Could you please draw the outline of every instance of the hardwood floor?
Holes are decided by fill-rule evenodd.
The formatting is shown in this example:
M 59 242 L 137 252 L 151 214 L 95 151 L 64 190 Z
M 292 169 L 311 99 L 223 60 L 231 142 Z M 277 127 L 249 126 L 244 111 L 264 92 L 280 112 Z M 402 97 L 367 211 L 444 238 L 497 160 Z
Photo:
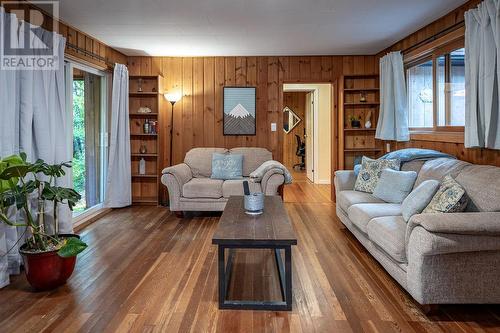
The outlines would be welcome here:
M 163 207 L 136 207 L 116 210 L 85 229 L 81 234 L 90 246 L 79 258 L 76 271 L 67 285 L 53 292 L 33 293 L 22 275 L 13 278 L 13 283 L 0 291 L 0 332 L 124 332 L 375 332 L 500 332 L 500 306 L 442 306 L 437 314 L 427 317 L 411 299 L 374 260 L 336 218 L 334 204 L 328 199 L 329 185 L 314 186 L 297 178 L 296 182 L 285 190 L 286 208 L 291 218 L 298 237 L 298 246 L 293 248 L 293 280 L 294 300 L 292 312 L 220 311 L 217 307 L 217 249 L 210 242 L 218 220 L 217 214 L 189 216 L 180 220 Z M 232 297 L 276 298 L 279 292 L 272 255 L 261 250 L 239 251 L 235 259 L 235 271 L 231 285 Z

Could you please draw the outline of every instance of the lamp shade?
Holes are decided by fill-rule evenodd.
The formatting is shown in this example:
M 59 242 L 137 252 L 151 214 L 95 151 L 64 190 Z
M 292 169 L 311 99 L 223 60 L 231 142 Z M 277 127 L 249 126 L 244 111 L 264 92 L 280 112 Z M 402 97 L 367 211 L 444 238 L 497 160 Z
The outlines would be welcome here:
M 169 93 L 165 93 L 164 95 L 165 99 L 169 101 L 171 103 L 175 103 L 181 99 L 182 95 L 178 92 L 173 92 Z

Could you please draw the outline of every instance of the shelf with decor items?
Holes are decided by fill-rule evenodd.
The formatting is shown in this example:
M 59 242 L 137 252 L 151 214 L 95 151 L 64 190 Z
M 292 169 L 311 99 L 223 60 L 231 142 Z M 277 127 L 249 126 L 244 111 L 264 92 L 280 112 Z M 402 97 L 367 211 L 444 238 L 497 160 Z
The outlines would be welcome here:
M 367 156 L 373 158 L 379 157 L 383 151 L 381 141 L 375 139 L 376 125 L 379 117 L 380 101 L 379 78 L 379 74 L 360 74 L 358 75 L 346 75 L 342 77 L 339 84 L 339 169 L 352 169 L 356 158 L 363 156 Z
M 160 192 L 159 176 L 161 172 L 159 160 L 160 124 L 160 111 L 163 105 L 163 76 L 143 75 L 135 75 L 129 77 L 129 121 L 130 125 L 132 189 L 132 203 L 136 205 L 155 205 L 159 204 L 159 190 Z

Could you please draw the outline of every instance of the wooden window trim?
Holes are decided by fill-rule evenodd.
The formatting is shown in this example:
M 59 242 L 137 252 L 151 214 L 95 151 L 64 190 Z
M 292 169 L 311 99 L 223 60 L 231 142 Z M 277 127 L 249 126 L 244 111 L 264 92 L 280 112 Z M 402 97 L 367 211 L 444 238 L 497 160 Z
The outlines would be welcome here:
M 464 131 L 455 132 L 457 131 L 445 131 L 421 130 L 415 131 L 410 131 L 410 139 L 413 141 L 431 141 L 438 142 L 455 143 L 464 144 Z
M 446 55 L 453 51 L 464 47 L 465 36 L 465 28 L 463 27 L 452 32 L 414 50 L 404 55 L 405 75 L 409 68 L 413 67 L 432 60 L 433 66 L 433 127 L 418 128 L 410 127 L 410 139 L 417 141 L 428 141 L 457 143 L 464 143 L 464 126 L 438 126 L 438 107 L 437 64 L 437 59 L 441 56 Z

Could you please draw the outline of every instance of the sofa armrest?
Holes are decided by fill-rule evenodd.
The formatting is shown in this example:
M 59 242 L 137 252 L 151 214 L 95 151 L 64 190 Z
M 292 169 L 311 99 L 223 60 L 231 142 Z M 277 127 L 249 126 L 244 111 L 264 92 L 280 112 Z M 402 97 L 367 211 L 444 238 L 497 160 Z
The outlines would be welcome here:
M 182 190 L 183 185 L 189 181 L 193 178 L 192 172 L 190 168 L 187 164 L 183 163 L 165 168 L 162 171 L 162 175 L 166 175 L 169 174 L 173 176 L 176 180 L 181 188 Z
M 415 215 L 409 220 L 408 229 L 412 229 L 417 225 L 421 226 L 426 230 L 430 232 L 437 233 L 457 234 L 466 235 L 481 235 L 500 236 L 500 212 L 476 212 L 472 213 L 462 213 L 428 214 L 419 214 Z
M 353 190 L 356 181 L 356 177 L 353 170 L 340 170 L 335 172 L 334 184 L 336 193 L 346 190 Z
M 266 195 L 276 195 L 278 191 L 279 186 L 283 185 L 285 181 L 284 174 L 283 170 L 278 168 L 272 168 L 265 173 L 261 181 L 262 192 Z
M 500 212 L 482 212 L 480 213 L 456 213 L 434 214 L 423 214 L 415 215 L 409 220 L 406 233 L 406 245 L 408 258 L 415 257 L 416 254 L 423 256 L 453 253 L 485 251 L 500 251 Z
M 162 172 L 161 182 L 167 187 L 169 196 L 169 209 L 172 211 L 181 211 L 180 202 L 180 198 L 182 195 L 183 186 L 193 178 L 191 170 L 186 164 L 182 163 L 177 165 L 165 168 Z

